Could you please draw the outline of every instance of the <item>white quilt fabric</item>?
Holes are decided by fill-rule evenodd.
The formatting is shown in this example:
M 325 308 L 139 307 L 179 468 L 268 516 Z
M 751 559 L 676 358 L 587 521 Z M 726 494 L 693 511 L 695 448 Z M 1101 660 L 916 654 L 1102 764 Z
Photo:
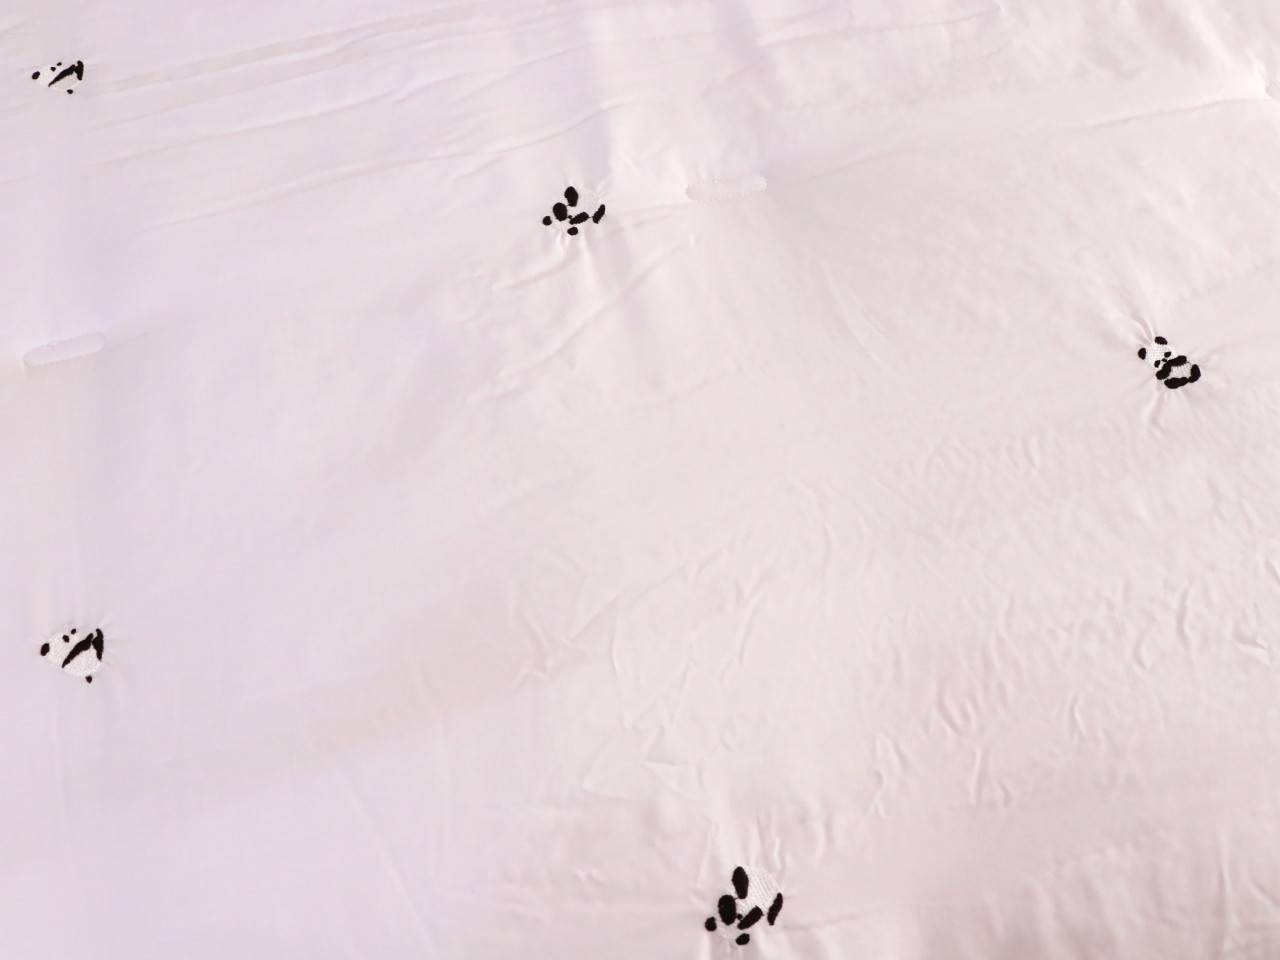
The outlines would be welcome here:
M 0 12 L 0 245 L 0 957 L 4 960 L 782 960 L 1269 960 L 1280 957 L 1280 329 L 1280 6 L 1272 0 L 14 0 Z

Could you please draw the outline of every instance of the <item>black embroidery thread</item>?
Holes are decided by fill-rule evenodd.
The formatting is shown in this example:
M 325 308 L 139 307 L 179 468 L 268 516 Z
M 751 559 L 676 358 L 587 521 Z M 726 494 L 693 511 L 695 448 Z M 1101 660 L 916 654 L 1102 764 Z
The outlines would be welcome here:
M 728 929 L 735 927 L 741 932 L 733 941 L 740 946 L 746 946 L 752 937 L 747 931 L 763 920 L 770 926 L 775 925 L 783 905 L 783 895 L 778 891 L 766 911 L 758 904 L 750 905 L 744 914 L 739 912 L 740 903 L 748 901 L 750 890 L 750 879 L 745 869 L 739 866 L 734 869 L 731 879 L 734 893 L 720 896 L 717 902 L 717 916 L 708 917 L 704 922 L 704 929 L 709 932 L 715 932 L 721 924 Z
M 77 630 L 73 628 L 61 635 L 62 644 L 68 645 L 62 648 L 67 651 L 60 662 L 60 669 L 65 672 L 84 679 L 86 683 L 92 683 L 94 674 L 103 660 L 105 645 L 105 638 L 101 629 L 94 630 L 72 643 L 72 638 L 77 635 Z M 39 652 L 41 657 L 46 657 L 51 651 L 53 645 L 49 640 L 41 644 Z
M 1144 361 L 1151 357 L 1156 379 L 1169 389 L 1177 389 L 1188 384 L 1197 382 L 1202 375 L 1198 364 L 1190 362 L 1185 354 L 1173 355 L 1173 351 L 1168 348 L 1168 340 L 1162 336 L 1155 336 L 1152 348 L 1142 347 L 1137 351 L 1137 356 Z
M 563 195 L 565 201 L 553 203 L 551 215 L 542 217 L 542 224 L 549 226 L 554 223 L 567 224 L 566 232 L 570 235 L 578 235 L 580 226 L 589 220 L 594 223 L 599 223 L 606 213 L 606 207 L 601 203 L 593 215 L 585 212 L 570 213 L 571 209 L 576 207 L 580 198 L 577 189 L 571 185 L 566 188 Z
M 56 73 L 46 86 L 50 88 L 67 79 L 73 77 L 77 83 L 83 80 L 84 72 L 84 64 L 82 60 L 78 60 L 65 68 L 60 60 L 48 69 L 48 73 Z M 43 72 L 37 68 L 30 77 L 34 81 L 39 80 Z M 68 94 L 74 94 L 74 87 L 69 83 L 64 90 Z

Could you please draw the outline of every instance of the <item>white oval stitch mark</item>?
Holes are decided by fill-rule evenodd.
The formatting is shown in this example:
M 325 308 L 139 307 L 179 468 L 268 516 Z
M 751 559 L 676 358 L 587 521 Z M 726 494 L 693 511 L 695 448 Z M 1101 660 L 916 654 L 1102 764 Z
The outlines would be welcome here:
M 686 192 L 689 198 L 696 201 L 709 202 L 730 200 L 764 191 L 767 186 L 765 178 L 757 174 L 726 181 L 704 181 L 690 185 Z
M 26 366 L 33 368 L 61 362 L 98 353 L 106 344 L 106 338 L 102 333 L 96 332 L 46 344 L 28 351 L 23 357 L 23 361 Z

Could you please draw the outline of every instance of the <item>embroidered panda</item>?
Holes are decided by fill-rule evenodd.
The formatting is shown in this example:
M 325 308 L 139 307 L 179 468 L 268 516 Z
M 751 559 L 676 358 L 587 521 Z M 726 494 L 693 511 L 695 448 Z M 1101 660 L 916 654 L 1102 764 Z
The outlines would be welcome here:
M 104 652 L 104 636 L 102 630 L 98 629 L 83 636 L 78 636 L 76 628 L 72 628 L 69 632 L 52 637 L 41 645 L 39 653 L 44 658 L 52 653 L 54 661 L 59 663 L 63 672 L 84 679 L 86 683 L 92 683 L 93 676 L 101 666 Z
M 563 195 L 565 200 L 553 203 L 552 214 L 542 217 L 542 223 L 547 226 L 555 224 L 571 236 L 579 234 L 579 227 L 588 221 L 599 224 L 607 209 L 603 203 L 599 203 L 594 213 L 576 210 L 580 199 L 579 191 L 572 185 L 566 188 Z
M 1162 382 L 1168 389 L 1175 389 L 1200 380 L 1200 370 L 1197 364 L 1191 363 L 1185 355 L 1181 354 L 1174 356 L 1172 350 L 1168 349 L 1167 338 L 1156 336 L 1151 351 L 1146 346 L 1139 349 L 1136 355 L 1143 360 L 1152 359 L 1156 379 Z
M 706 917 L 703 928 L 710 933 L 719 932 L 738 946 L 745 946 L 751 942 L 750 930 L 763 920 L 769 927 L 775 924 L 783 906 L 783 896 L 773 879 L 762 871 L 753 868 L 755 883 L 743 866 L 737 866 L 732 873 L 733 894 L 723 894 L 717 901 L 717 916 Z

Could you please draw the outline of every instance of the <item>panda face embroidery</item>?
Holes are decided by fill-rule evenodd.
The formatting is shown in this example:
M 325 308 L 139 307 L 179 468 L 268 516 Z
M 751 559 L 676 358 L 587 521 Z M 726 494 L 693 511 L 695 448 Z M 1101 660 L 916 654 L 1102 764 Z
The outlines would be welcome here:
M 708 917 L 704 922 L 704 930 L 724 936 L 738 946 L 745 946 L 751 942 L 752 933 L 764 928 L 751 929 L 763 920 L 770 927 L 775 924 L 783 906 L 783 896 L 774 881 L 761 870 L 755 869 L 750 873 L 741 865 L 734 869 L 731 878 L 734 893 L 721 895 L 717 902 L 717 915 Z
M 92 683 L 93 676 L 101 666 L 104 652 L 104 635 L 100 628 L 81 636 L 74 627 L 69 632 L 52 637 L 40 646 L 40 655 L 56 662 L 65 673 L 84 679 L 86 683 Z
M 1191 363 L 1185 355 L 1176 354 L 1169 348 L 1167 338 L 1156 336 L 1150 348 L 1144 346 L 1137 351 L 1139 359 L 1151 361 L 1155 371 L 1155 377 L 1171 390 L 1200 380 L 1200 370 L 1197 364 Z
M 580 199 L 579 191 L 572 185 L 566 188 L 563 195 L 564 199 L 553 204 L 552 214 L 542 217 L 542 223 L 547 226 L 555 225 L 571 236 L 579 234 L 579 227 L 588 222 L 599 223 L 606 213 L 606 206 L 600 202 L 593 213 L 589 213 L 585 210 L 577 211 Z M 588 208 L 596 201 L 592 200 L 587 204 Z

